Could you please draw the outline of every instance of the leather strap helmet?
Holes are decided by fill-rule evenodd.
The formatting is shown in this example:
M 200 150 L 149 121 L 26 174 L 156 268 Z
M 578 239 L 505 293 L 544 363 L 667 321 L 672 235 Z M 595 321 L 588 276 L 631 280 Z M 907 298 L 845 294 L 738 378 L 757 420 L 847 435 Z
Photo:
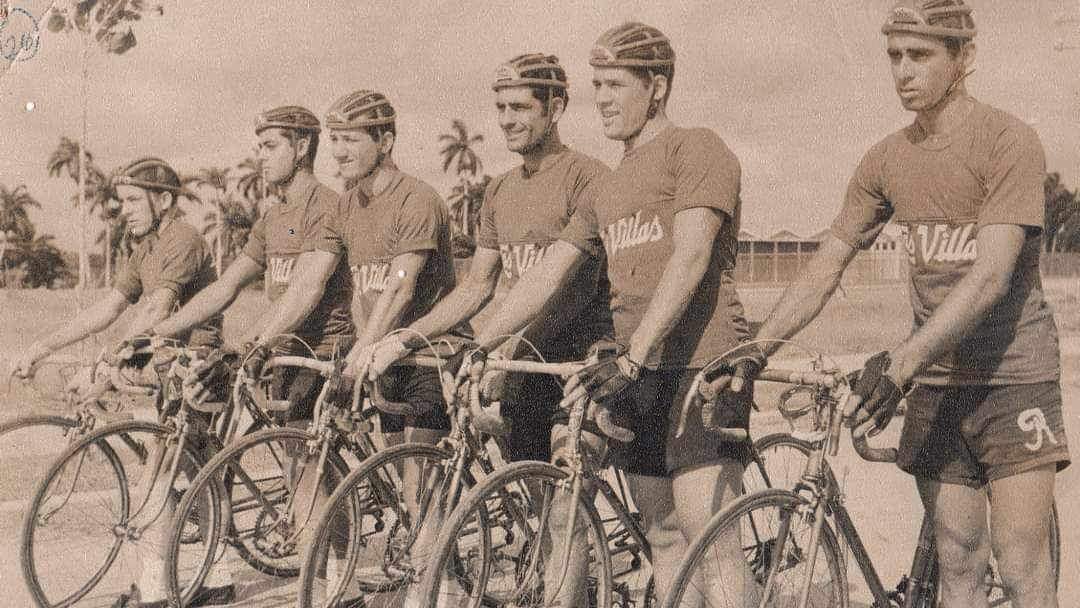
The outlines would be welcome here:
M 627 22 L 606 31 L 600 36 L 590 53 L 589 64 L 594 67 L 622 67 L 653 68 L 673 66 L 675 61 L 675 53 L 668 38 L 656 28 L 637 22 Z
M 366 127 L 395 124 L 396 114 L 388 99 L 382 94 L 369 90 L 358 90 L 343 96 L 333 103 L 327 112 L 325 123 L 328 129 L 344 130 L 357 129 Z
M 963 0 L 901 0 L 892 8 L 881 31 L 887 35 L 893 33 L 914 33 L 939 38 L 954 38 L 967 41 L 974 39 L 977 31 L 971 15 L 972 9 L 964 4 Z
M 310 111 L 300 106 L 282 106 L 262 112 L 256 116 L 255 129 L 256 134 L 267 128 L 281 128 L 316 133 L 321 131 L 318 118 Z

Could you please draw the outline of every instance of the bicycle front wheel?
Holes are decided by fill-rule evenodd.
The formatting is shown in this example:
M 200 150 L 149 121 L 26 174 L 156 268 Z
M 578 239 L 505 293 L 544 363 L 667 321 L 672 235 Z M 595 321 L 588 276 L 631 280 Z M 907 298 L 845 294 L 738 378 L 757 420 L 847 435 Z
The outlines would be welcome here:
M 809 546 L 814 517 L 803 499 L 790 491 L 773 489 L 744 496 L 715 515 L 691 548 L 680 567 L 672 589 L 662 605 L 667 608 L 678 608 L 685 599 L 697 596 L 705 598 L 704 605 L 710 608 L 742 608 L 746 606 L 768 606 L 772 608 L 846 608 L 848 604 L 846 573 L 837 541 L 827 521 L 821 521 L 821 532 L 817 547 Z M 808 591 L 808 600 L 804 605 L 800 599 Z
M 227 549 L 232 547 L 239 558 L 258 571 L 274 577 L 291 578 L 299 573 L 298 546 L 317 521 L 322 499 L 347 472 L 347 466 L 335 447 L 331 447 L 321 470 L 318 461 L 319 438 L 303 428 L 278 427 L 258 431 L 240 438 L 212 458 L 199 472 L 181 500 L 172 523 L 164 567 L 170 600 L 184 602 L 203 586 L 214 587 L 225 585 L 239 564 Z M 209 511 L 210 518 L 202 523 L 203 542 L 192 546 L 188 521 L 202 519 L 207 505 L 220 502 L 216 495 L 221 491 L 221 509 Z M 221 579 L 211 583 L 212 576 Z
M 164 530 L 170 515 L 166 510 L 178 491 L 175 486 L 167 487 L 173 462 L 187 475 L 201 463 L 200 455 L 188 446 L 179 457 L 165 448 L 166 439 L 175 431 L 157 423 L 131 421 L 113 424 L 87 435 L 67 448 L 52 465 L 37 486 L 24 520 L 21 559 L 25 580 L 38 606 L 60 608 L 74 605 L 94 591 L 106 597 L 126 591 L 132 581 L 137 580 L 145 563 L 162 562 Z
M 299 581 L 298 604 L 301 608 L 319 608 L 337 606 L 339 601 L 355 597 L 358 592 L 367 597 L 379 595 L 379 605 L 409 605 L 402 600 L 416 581 L 416 572 L 427 561 L 444 516 L 449 482 L 445 466 L 452 453 L 433 445 L 410 443 L 387 448 L 368 457 L 340 483 L 323 511 L 303 560 Z
M 419 597 L 423 606 L 438 607 L 446 599 L 474 608 L 481 606 L 544 606 L 556 603 L 566 606 L 610 606 L 612 598 L 612 569 L 605 531 L 593 502 L 584 491 L 575 508 L 570 509 L 571 495 L 567 484 L 568 472 L 548 463 L 524 461 L 503 467 L 484 479 L 464 497 L 444 524 L 423 577 Z M 572 511 L 575 522 L 572 528 L 569 519 Z M 569 532 L 570 550 L 565 551 Z

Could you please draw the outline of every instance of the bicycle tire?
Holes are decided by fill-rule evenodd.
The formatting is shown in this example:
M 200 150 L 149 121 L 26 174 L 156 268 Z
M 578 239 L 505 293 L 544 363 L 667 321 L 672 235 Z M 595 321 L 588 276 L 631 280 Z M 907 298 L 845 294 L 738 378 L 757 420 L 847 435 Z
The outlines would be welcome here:
M 399 469 L 410 459 L 440 464 L 454 455 L 450 451 L 433 445 L 407 442 L 381 450 L 365 459 L 340 482 L 323 510 L 312 536 L 313 541 L 305 553 L 298 581 L 298 607 L 303 608 L 320 608 L 326 605 L 335 606 L 354 579 L 359 567 L 360 553 L 374 549 L 371 539 L 390 527 L 382 552 L 383 562 L 370 577 L 355 581 L 362 593 L 369 594 L 393 592 L 415 582 L 415 570 L 397 560 L 402 556 L 391 554 L 394 549 L 402 550 L 401 546 L 394 547 L 394 532 L 400 528 L 402 517 L 410 519 L 398 496 L 390 497 L 379 495 L 386 491 L 399 492 L 402 488 L 384 487 L 393 483 L 383 477 L 389 466 Z M 324 601 L 316 602 L 319 576 L 329 551 L 340 516 L 348 519 L 349 527 L 346 535 L 347 544 L 343 559 L 345 575 L 335 583 L 328 581 L 324 584 Z M 394 522 L 389 523 L 385 510 L 390 510 Z M 365 525 L 364 517 L 372 517 L 372 526 Z M 363 495 L 370 497 L 371 502 L 360 502 Z M 421 513 L 417 519 L 424 522 L 426 515 Z M 365 535 L 365 529 L 370 527 L 373 531 Z M 399 605 L 391 599 L 391 605 Z M 422 497 L 418 502 L 424 504 Z M 378 546 L 383 547 L 381 539 Z
M 502 511 L 519 512 L 522 499 L 504 490 L 510 484 L 523 489 L 525 479 L 531 479 L 554 488 L 569 478 L 569 472 L 551 464 L 537 461 L 523 461 L 506 465 L 486 477 L 464 496 L 446 520 L 435 543 L 434 553 L 422 578 L 420 593 L 421 605 L 434 607 L 438 604 L 444 572 L 451 571 L 454 576 L 467 576 L 474 570 L 455 562 L 470 554 L 459 549 L 457 540 L 467 526 L 472 525 L 480 535 L 481 545 L 489 547 L 489 555 L 483 555 L 478 575 L 461 583 L 462 588 L 468 588 L 470 608 L 507 605 L 522 606 L 523 597 L 503 598 L 488 589 L 493 551 L 492 530 L 501 522 L 491 514 Z M 592 565 L 596 567 L 595 584 L 587 579 L 586 588 L 595 590 L 595 596 L 589 598 L 592 605 L 606 607 L 612 605 L 612 568 L 606 534 L 593 501 L 580 500 L 578 513 L 586 518 L 579 522 L 586 525 L 592 542 Z M 517 555 L 527 557 L 536 541 L 534 530 L 531 538 L 527 536 L 518 543 L 503 539 L 519 548 Z M 515 564 L 514 581 L 517 585 L 521 566 L 511 554 L 507 560 Z M 543 603 L 543 590 L 538 593 L 534 587 L 523 591 Z M 533 513 L 527 513 L 531 521 Z
M 764 510 L 775 510 L 777 515 L 788 514 L 788 521 L 799 520 L 802 516 L 795 511 L 806 504 L 804 500 L 789 490 L 771 489 L 743 496 L 716 514 L 691 546 L 680 566 L 672 587 L 662 605 L 666 608 L 675 608 L 680 605 L 686 592 L 692 587 L 696 589 L 693 579 L 705 559 L 706 553 L 720 538 L 736 532 L 742 537 L 741 526 L 750 525 L 751 536 L 758 537 L 756 543 L 746 538 L 741 543 L 743 552 L 749 557 L 747 574 L 753 576 L 757 584 L 761 583 L 761 567 L 772 561 L 772 557 L 786 547 L 776 548 L 776 538 L 761 539 L 759 529 L 768 515 Z M 833 608 L 848 608 L 848 593 L 846 571 L 839 545 L 826 517 L 821 523 L 821 532 L 815 571 L 820 572 L 823 557 L 828 571 L 824 592 L 815 596 L 822 599 L 810 605 Z M 720 578 L 719 572 L 702 574 L 715 588 L 728 590 L 735 595 L 730 606 L 746 606 L 745 585 L 729 579 L 727 583 L 714 584 Z M 804 557 L 796 544 L 786 556 L 786 560 L 797 560 Z M 781 607 L 790 605 L 775 601 L 765 605 Z M 790 568 L 806 562 L 793 561 L 785 564 Z M 714 598 L 710 598 L 708 606 L 718 606 Z M 801 583 L 793 588 L 801 589 Z M 772 596 L 776 601 L 783 598 Z M 756 511 L 757 517 L 750 517 Z
M 54 462 L 36 487 L 24 520 L 22 536 L 21 559 L 24 578 L 35 602 L 43 608 L 65 608 L 76 603 L 97 586 L 113 566 L 124 543 L 132 538 L 126 538 L 126 527 L 130 522 L 131 499 L 125 461 L 107 440 L 114 436 L 131 449 L 136 462 L 142 462 L 148 454 L 137 449 L 145 446 L 145 442 L 138 442 L 131 437 L 147 433 L 156 441 L 175 432 L 170 427 L 152 422 L 128 421 L 108 425 L 86 435 L 69 446 Z M 87 510 L 87 504 L 100 501 L 104 493 L 95 488 L 103 482 L 94 474 L 81 475 L 91 447 L 101 452 L 111 471 L 111 479 L 115 479 L 115 488 L 110 487 L 106 492 L 116 491 L 117 503 L 110 521 L 102 524 L 113 537 L 101 564 L 85 583 L 56 602 L 51 601 L 41 574 L 48 571 L 48 560 L 38 555 L 36 531 L 44 528 L 43 523 L 57 514 L 76 494 L 75 487 L 80 481 L 89 483 L 87 491 L 78 497 L 79 510 L 70 517 L 82 527 L 98 528 Z M 74 480 L 61 505 L 50 513 L 43 513 L 54 483 L 78 457 Z M 184 454 L 196 467 L 201 461 L 201 455 L 188 446 Z M 65 547 L 77 543 L 78 535 L 67 534 L 63 536 Z M 89 552 L 83 551 L 82 563 L 86 564 Z M 125 535 L 119 532 L 121 526 L 125 526 Z
M 242 436 L 217 454 L 202 467 L 181 500 L 172 523 L 165 567 L 168 598 L 185 606 L 190 594 L 201 587 L 214 564 L 227 547 L 234 547 L 243 561 L 259 572 L 279 578 L 294 578 L 299 572 L 299 566 L 280 563 L 293 555 L 269 555 L 261 551 L 253 540 L 251 546 L 237 537 L 235 513 L 239 502 L 234 500 L 234 490 L 240 486 L 234 481 L 237 475 L 232 462 L 259 444 L 286 441 L 304 443 L 318 439 L 305 429 L 289 427 L 272 427 Z M 221 515 L 204 528 L 211 534 L 205 541 L 206 551 L 190 580 L 181 584 L 179 572 L 181 568 L 179 557 L 184 541 L 182 518 L 187 518 L 198 499 L 207 488 L 221 487 L 220 509 L 216 510 Z M 339 479 L 344 477 L 349 469 L 336 450 L 330 450 L 327 461 Z M 287 498 L 287 490 L 282 489 L 281 498 Z M 258 516 L 265 515 L 265 506 Z

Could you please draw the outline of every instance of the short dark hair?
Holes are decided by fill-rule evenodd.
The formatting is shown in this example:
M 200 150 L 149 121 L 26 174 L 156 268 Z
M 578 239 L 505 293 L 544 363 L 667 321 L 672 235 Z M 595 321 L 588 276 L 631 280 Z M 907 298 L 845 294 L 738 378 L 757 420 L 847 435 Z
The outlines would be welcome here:
M 294 146 L 300 138 L 307 138 L 309 142 L 307 153 L 301 162 L 301 166 L 313 170 L 319 144 L 319 133 L 315 131 L 282 128 L 283 136 Z

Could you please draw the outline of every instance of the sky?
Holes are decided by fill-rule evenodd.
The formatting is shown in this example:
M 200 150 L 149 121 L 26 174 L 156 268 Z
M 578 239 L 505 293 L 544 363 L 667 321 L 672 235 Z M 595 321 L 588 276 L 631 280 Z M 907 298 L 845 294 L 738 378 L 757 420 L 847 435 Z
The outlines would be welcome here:
M 588 50 L 602 31 L 631 18 L 655 25 L 671 38 L 677 55 L 676 76 L 667 114 L 679 125 L 713 128 L 735 153 L 742 165 L 743 228 L 763 236 L 785 229 L 807 236 L 826 227 L 838 209 L 847 182 L 861 155 L 877 140 L 910 122 L 893 92 L 880 26 L 893 0 L 766 0 L 613 2 L 443 1 L 418 2 L 159 0 L 165 10 L 136 24 L 137 46 L 123 56 L 105 55 L 92 45 L 89 55 L 88 148 L 106 171 L 143 155 L 161 156 L 183 173 L 210 166 L 233 166 L 252 152 L 254 117 L 261 109 L 299 103 L 321 116 L 334 99 L 357 88 L 375 89 L 389 96 L 398 113 L 397 165 L 447 194 L 457 177 L 442 172 L 438 138 L 456 117 L 485 139 L 478 149 L 486 172 L 495 175 L 513 167 L 520 159 L 507 151 L 497 125 L 490 85 L 497 63 L 527 51 L 559 55 L 569 75 L 571 103 L 559 127 L 564 142 L 613 166 L 621 156 L 621 144 L 604 138 L 591 98 Z M 976 71 L 968 80 L 968 91 L 978 99 L 1012 113 L 1035 126 L 1047 151 L 1048 170 L 1060 171 L 1069 186 L 1080 187 L 1080 23 L 1057 23 L 1060 16 L 1080 16 L 1080 0 L 970 0 L 978 27 Z M 8 0 L 39 18 L 41 35 L 34 55 L 0 61 L 0 144 L 0 182 L 10 188 L 24 183 L 44 208 L 30 211 L 39 231 L 55 235 L 62 246 L 74 249 L 78 226 L 70 199 L 76 190 L 70 178 L 49 178 L 45 162 L 62 135 L 77 139 L 81 106 L 81 39 L 75 34 L 52 34 L 45 29 L 49 0 Z M 316 164 L 316 173 L 335 189 L 333 161 L 325 149 Z M 31 25 L 20 12 L 0 30 L 0 51 L 8 36 Z M 1071 49 L 1054 50 L 1058 39 Z

